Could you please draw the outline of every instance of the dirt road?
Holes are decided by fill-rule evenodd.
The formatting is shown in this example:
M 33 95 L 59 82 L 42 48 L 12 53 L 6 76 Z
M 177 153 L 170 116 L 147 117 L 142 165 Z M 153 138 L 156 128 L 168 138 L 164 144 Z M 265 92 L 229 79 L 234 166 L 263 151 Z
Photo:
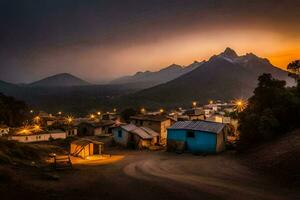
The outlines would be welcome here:
M 294 191 L 287 190 L 275 185 L 263 177 L 256 174 L 244 166 L 240 164 L 233 154 L 229 153 L 219 155 L 205 156 L 198 156 L 187 154 L 178 155 L 173 153 L 159 152 L 114 151 L 117 157 L 114 162 L 100 162 L 95 161 L 77 165 L 75 165 L 75 170 L 67 172 L 61 172 L 57 175 L 61 177 L 59 181 L 51 181 L 41 180 L 37 178 L 28 180 L 28 184 L 32 190 L 23 192 L 22 197 L 34 199 L 139 199 L 174 199 L 244 199 L 296 199 L 298 194 Z

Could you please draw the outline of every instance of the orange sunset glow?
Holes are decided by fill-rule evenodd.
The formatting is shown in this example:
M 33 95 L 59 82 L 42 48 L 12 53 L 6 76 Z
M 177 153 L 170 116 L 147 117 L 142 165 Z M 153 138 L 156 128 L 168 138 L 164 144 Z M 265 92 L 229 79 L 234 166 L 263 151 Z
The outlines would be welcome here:
M 87 7 L 77 7 L 76 13 L 67 7 L 62 7 L 63 12 L 56 16 L 44 6 L 39 4 L 41 12 L 30 12 L 31 7 L 26 8 L 22 16 L 15 16 L 13 20 L 8 20 L 4 29 L 2 51 L 0 48 L 1 70 L 0 79 L 10 82 L 28 82 L 58 73 L 68 72 L 94 83 L 103 83 L 121 76 L 134 74 L 139 71 L 158 70 L 173 63 L 186 66 L 195 61 L 207 60 L 213 55 L 218 54 L 228 47 L 235 49 L 240 56 L 250 52 L 261 57 L 267 58 L 275 66 L 285 69 L 288 63 L 300 57 L 299 5 L 299 1 L 288 1 L 284 4 L 276 3 L 272 0 L 239 2 L 233 0 L 219 1 L 209 1 L 205 0 L 193 1 L 189 3 L 185 4 L 181 1 L 161 2 L 154 4 L 144 2 L 136 3 L 129 3 L 124 7 L 115 3 L 113 7 L 103 3 L 95 3 L 87 4 Z M 19 25 L 9 30 L 9 21 Z M 7 10 L 15 8 L 8 5 Z M 18 30 L 27 25 L 27 29 Z M 32 33 L 28 30 L 37 30 Z M 47 21 L 49 25 L 43 21 L 41 19 Z
M 294 200 L 300 197 L 300 38 L 300 0 L 41 0 L 0 0 L 0 200 L 28 199 L 59 200 L 201 200 Z

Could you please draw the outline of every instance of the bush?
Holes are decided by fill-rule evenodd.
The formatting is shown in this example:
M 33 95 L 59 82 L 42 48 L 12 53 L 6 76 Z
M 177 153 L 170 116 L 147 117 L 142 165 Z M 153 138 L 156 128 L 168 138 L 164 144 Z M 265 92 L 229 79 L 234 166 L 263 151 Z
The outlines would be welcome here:
M 285 85 L 286 85 L 285 81 L 276 80 L 269 74 L 264 74 L 258 78 L 259 82 L 258 86 L 254 91 L 254 95 L 249 99 L 247 108 L 238 115 L 239 123 L 240 139 L 237 146 L 238 150 L 242 151 L 263 142 L 269 141 L 273 138 L 300 127 L 300 125 L 298 121 L 300 117 L 300 93 L 299 86 L 292 88 L 286 88 Z

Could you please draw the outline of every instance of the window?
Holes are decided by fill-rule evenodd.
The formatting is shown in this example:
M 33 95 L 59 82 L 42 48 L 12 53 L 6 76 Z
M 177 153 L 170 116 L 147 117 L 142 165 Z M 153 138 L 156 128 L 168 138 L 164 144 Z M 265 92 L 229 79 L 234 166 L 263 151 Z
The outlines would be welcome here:
M 118 130 L 118 137 L 122 137 L 122 130 Z
M 190 138 L 195 138 L 195 132 L 193 131 L 187 131 L 187 137 Z

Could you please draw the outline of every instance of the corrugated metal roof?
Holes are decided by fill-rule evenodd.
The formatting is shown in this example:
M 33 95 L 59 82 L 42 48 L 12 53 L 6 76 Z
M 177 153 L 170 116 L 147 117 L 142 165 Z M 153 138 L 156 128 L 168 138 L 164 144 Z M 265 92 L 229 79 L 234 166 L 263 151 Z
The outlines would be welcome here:
M 142 129 L 147 132 L 147 133 L 153 137 L 155 137 L 159 136 L 159 133 L 158 133 L 151 129 L 147 127 L 139 127 Z
M 126 124 L 128 125 L 123 125 L 120 127 L 129 132 L 137 128 L 138 127 L 133 124 Z
M 72 142 L 72 144 L 74 144 L 82 146 L 86 145 L 90 143 L 99 144 L 99 145 L 103 145 L 104 143 L 99 141 L 88 139 L 79 139 Z
M 135 134 L 136 134 L 142 138 L 143 139 L 152 139 L 153 137 L 147 133 L 147 132 L 140 128 L 137 128 L 137 129 L 130 131 Z
M 128 132 L 130 132 L 136 134 L 142 138 L 143 139 L 151 139 L 156 136 L 159 136 L 159 134 L 152 130 L 152 129 L 144 127 L 137 127 L 136 125 L 132 124 L 126 124 L 128 125 L 124 125 L 120 127 L 122 128 Z
M 221 123 L 212 122 L 206 121 L 178 121 L 170 127 L 168 128 L 171 129 L 182 129 L 193 130 L 209 132 L 214 133 L 218 133 L 222 131 L 222 130 L 225 126 L 225 124 Z

